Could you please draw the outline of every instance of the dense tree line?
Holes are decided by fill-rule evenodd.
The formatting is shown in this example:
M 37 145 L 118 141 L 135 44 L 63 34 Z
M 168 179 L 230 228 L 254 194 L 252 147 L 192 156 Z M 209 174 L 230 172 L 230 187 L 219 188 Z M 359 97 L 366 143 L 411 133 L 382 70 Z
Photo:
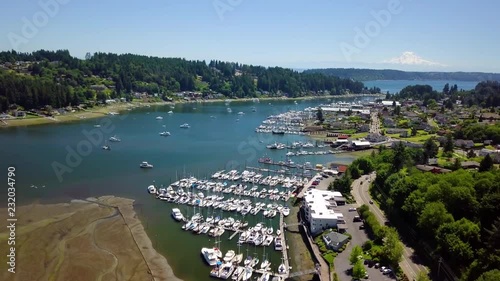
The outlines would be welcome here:
M 490 280 L 488 276 L 495 276 L 499 274 L 493 270 L 500 268 L 500 170 L 492 170 L 491 166 L 478 172 L 471 172 L 460 169 L 454 172 L 442 174 L 424 173 L 414 168 L 424 154 L 428 153 L 421 149 L 407 148 L 401 145 L 392 150 L 381 149 L 377 155 L 372 155 L 368 161 L 374 165 L 377 175 L 373 188 L 378 194 L 384 208 L 390 217 L 396 215 L 400 218 L 398 221 L 413 229 L 417 238 L 428 245 L 432 252 L 427 254 L 442 256 L 455 273 L 463 280 Z
M 333 95 L 376 91 L 376 88 L 366 89 L 361 82 L 313 73 L 301 73 L 288 69 L 277 67 L 268 68 L 213 60 L 209 62 L 201 61 L 192 61 L 180 58 L 165 58 L 128 54 L 95 53 L 84 60 L 72 57 L 67 50 L 51 51 L 42 50 L 31 53 L 0 52 L 0 63 L 14 65 L 20 61 L 31 62 L 28 69 L 0 70 L 0 111 L 4 111 L 9 106 L 13 104 L 20 105 L 28 109 L 50 105 L 54 107 L 73 105 L 83 102 L 101 100 L 118 97 L 129 97 L 132 92 L 160 93 L 164 97 L 179 91 L 199 91 L 205 94 L 218 93 L 231 98 L 256 97 L 263 93 L 269 96 L 282 95 L 293 97 L 318 94 L 328 92 Z M 110 90 L 104 91 L 92 89 L 90 85 L 105 85 Z
M 462 105 L 470 107 L 473 106 L 478 106 L 484 108 L 488 108 L 500 106 L 500 82 L 496 81 L 483 81 L 476 85 L 475 89 L 467 91 L 459 90 L 456 84 L 454 85 L 450 85 L 446 83 L 441 91 L 436 90 L 428 85 L 414 85 L 403 88 L 399 93 L 392 95 L 387 95 L 386 99 L 403 101 L 407 99 L 422 100 L 425 106 L 429 105 L 433 101 L 445 100 L 443 106 L 451 110 L 458 100 Z
M 477 143 L 481 143 L 485 140 L 492 140 L 496 144 L 500 144 L 500 124 L 496 124 L 490 125 L 478 123 L 465 123 L 464 125 L 456 129 L 454 135 L 455 139 L 463 139 L 472 140 Z
M 500 74 L 496 73 L 465 72 L 409 72 L 397 70 L 386 70 L 364 69 L 326 68 L 328 69 L 313 69 L 304 71 L 307 73 L 321 73 L 327 75 L 353 79 L 359 81 L 384 80 L 445 80 L 468 81 L 474 81 L 493 80 L 500 81 Z

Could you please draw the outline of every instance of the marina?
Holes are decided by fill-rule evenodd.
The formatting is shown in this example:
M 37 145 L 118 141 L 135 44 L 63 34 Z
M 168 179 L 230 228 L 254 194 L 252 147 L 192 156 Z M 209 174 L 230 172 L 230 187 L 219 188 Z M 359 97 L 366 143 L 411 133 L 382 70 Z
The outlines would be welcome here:
M 309 179 L 300 177 L 286 177 L 282 175 L 267 176 L 253 171 L 245 170 L 240 173 L 236 170 L 227 171 L 222 170 L 213 174 L 209 180 L 199 180 L 193 177 L 184 178 L 172 183 L 167 187 L 148 186 L 147 191 L 160 200 L 186 207 L 186 215 L 191 205 L 193 209 L 191 216 L 184 215 L 178 207 L 172 208 L 172 216 L 175 221 L 182 222 L 182 230 L 198 235 L 204 234 L 215 238 L 215 246 L 211 248 L 203 247 L 201 253 L 206 263 L 212 267 L 209 275 L 216 278 L 238 280 L 250 280 L 254 274 L 260 274 L 259 280 L 284 280 L 289 276 L 290 268 L 287 250 L 288 246 L 286 242 L 284 217 L 289 216 L 290 210 L 286 203 L 293 192 L 302 188 Z M 238 255 L 232 248 L 223 256 L 219 246 L 221 237 L 226 231 L 232 232 L 228 239 L 230 241 L 238 237 L 236 244 L 238 248 Z M 264 252 L 261 260 L 254 255 L 247 254 L 246 258 L 239 252 L 242 245 L 250 245 L 262 247 Z M 273 266 L 265 253 L 267 248 L 279 252 L 281 256 L 281 264 Z M 250 226 L 247 215 L 255 217 L 258 222 L 254 225 Z M 274 230 L 272 219 L 279 216 L 278 226 Z M 244 260 L 244 266 L 239 265 Z M 286 202 L 284 205 L 277 202 Z

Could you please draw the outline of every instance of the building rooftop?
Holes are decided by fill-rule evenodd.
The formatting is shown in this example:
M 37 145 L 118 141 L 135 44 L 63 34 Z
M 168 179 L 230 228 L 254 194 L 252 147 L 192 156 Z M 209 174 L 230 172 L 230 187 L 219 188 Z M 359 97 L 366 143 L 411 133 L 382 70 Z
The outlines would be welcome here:
M 337 206 L 334 199 L 334 192 L 312 189 L 307 191 L 304 197 L 304 200 L 310 210 L 311 217 L 315 219 L 343 219 L 343 214 L 334 210 Z

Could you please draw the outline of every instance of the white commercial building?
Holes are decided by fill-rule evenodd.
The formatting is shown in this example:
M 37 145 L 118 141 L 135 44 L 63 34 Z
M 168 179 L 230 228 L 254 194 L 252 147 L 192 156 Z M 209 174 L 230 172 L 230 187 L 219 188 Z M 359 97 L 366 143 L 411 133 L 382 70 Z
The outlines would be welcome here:
M 334 198 L 337 192 L 326 191 L 314 189 L 307 191 L 304 197 L 304 207 L 305 215 L 309 223 L 310 231 L 312 234 L 316 234 L 328 228 L 336 227 L 338 223 L 345 223 L 344 218 L 342 213 L 335 210 L 337 206 Z

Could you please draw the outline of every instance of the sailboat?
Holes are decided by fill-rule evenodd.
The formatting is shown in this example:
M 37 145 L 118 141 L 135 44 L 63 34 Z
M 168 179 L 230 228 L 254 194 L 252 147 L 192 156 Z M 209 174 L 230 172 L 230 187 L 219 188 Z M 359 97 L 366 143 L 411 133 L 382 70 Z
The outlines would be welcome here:
M 282 258 L 282 262 L 279 266 L 278 269 L 278 273 L 281 274 L 286 274 L 287 272 L 287 271 L 284 261 L 283 256 Z
M 265 271 L 269 268 L 271 264 L 269 260 L 268 260 L 266 255 L 265 252 L 266 248 L 264 245 L 263 256 L 263 260 L 260 267 L 262 269 L 260 270 L 265 270 Z

